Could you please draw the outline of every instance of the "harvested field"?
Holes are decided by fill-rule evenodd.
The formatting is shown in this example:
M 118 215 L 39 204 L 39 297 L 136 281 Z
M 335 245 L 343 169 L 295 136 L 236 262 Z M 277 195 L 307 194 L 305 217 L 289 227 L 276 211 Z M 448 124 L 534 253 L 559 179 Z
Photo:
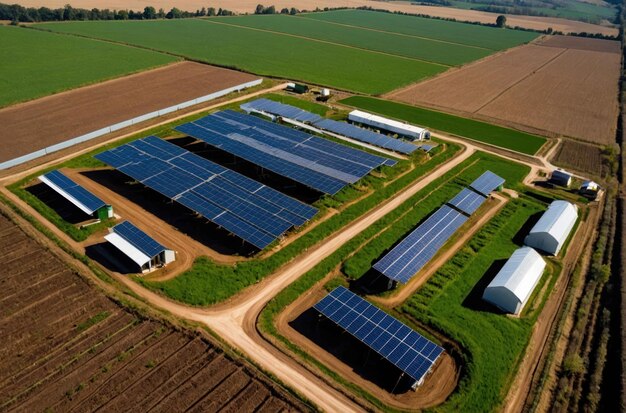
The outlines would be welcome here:
M 0 162 L 5 161 L 125 120 L 161 109 L 256 79 L 257 77 L 243 73 L 192 62 L 183 62 L 162 68 L 51 96 L 0 110 L 0 122 L 3 126 L 3 138 L 0 151 Z
M 604 167 L 602 154 L 602 150 L 597 146 L 569 140 L 565 140 L 557 150 L 556 156 L 552 159 L 552 163 L 563 167 L 594 174 L 596 176 L 602 176 L 604 172 Z
M 434 79 L 391 93 L 388 97 L 404 102 L 436 108 L 499 123 L 535 133 L 541 133 L 551 136 L 568 136 L 599 144 L 609 144 L 614 142 L 618 110 L 617 94 L 620 63 L 620 54 L 615 52 L 620 43 L 595 39 L 567 38 L 557 36 L 540 43 L 523 46 L 467 66 L 455 71 L 450 71 Z
M 0 348 L 0 411 L 123 411 L 132 405 L 134 411 L 229 411 L 301 411 L 307 408 L 246 365 L 235 361 L 200 336 L 177 331 L 159 322 L 144 319 L 125 310 L 91 287 L 51 253 L 29 237 L 4 216 L 0 214 L 0 256 L 4 264 L 0 278 L 2 310 L 0 328 L 3 338 Z

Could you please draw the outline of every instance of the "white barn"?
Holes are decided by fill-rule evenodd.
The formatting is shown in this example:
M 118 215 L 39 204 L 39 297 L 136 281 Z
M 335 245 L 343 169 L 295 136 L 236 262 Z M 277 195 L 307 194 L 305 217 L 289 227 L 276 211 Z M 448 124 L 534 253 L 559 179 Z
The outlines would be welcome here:
M 558 200 L 552 202 L 547 210 L 531 230 L 524 240 L 525 245 L 532 247 L 556 256 L 562 248 L 575 224 L 578 217 L 577 207 L 568 201 Z
M 348 118 L 350 121 L 366 125 L 375 128 L 395 133 L 412 138 L 414 140 L 421 140 L 430 139 L 430 132 L 426 129 L 383 117 L 358 110 L 355 110 L 349 113 Z
M 540 255 L 533 248 L 527 247 L 523 247 L 516 250 L 507 261 L 503 267 L 496 276 L 486 288 L 483 294 L 483 299 L 506 312 L 518 315 L 524 307 L 541 277 L 545 268 L 546 264 Z

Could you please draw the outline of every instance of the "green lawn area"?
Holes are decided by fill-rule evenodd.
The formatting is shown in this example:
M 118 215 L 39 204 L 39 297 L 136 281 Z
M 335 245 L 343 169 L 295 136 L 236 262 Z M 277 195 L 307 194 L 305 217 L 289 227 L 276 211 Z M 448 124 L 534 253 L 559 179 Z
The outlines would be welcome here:
M 331 44 L 278 34 L 214 23 L 204 19 L 182 19 L 165 21 L 109 21 L 75 22 L 36 25 L 41 28 L 136 45 L 210 63 L 237 68 L 261 75 L 280 77 L 370 94 L 380 94 L 442 72 L 447 67 L 420 61 L 377 53 L 345 46 Z
M 317 20 L 286 15 L 250 15 L 207 19 L 207 21 L 212 22 L 236 25 L 278 32 L 347 45 L 349 46 L 447 65 L 458 65 L 482 58 L 492 53 L 492 50 L 422 38 L 340 25 Z
M 375 12 L 363 10 L 340 10 L 334 11 L 313 13 L 301 15 L 307 18 L 353 26 L 363 27 L 407 35 L 427 38 L 497 50 L 501 50 L 529 42 L 540 35 L 536 33 L 509 29 L 503 29 L 463 23 L 380 12 Z M 494 24 L 497 16 L 494 15 Z
M 2 50 L 2 64 L 0 64 L 0 107 L 15 103 L 29 100 L 85 85 L 121 76 L 173 62 L 179 59 L 161 53 L 102 42 L 88 39 L 8 26 L 0 26 L 0 50 Z
M 460 117 L 446 113 L 364 96 L 353 96 L 340 101 L 340 103 L 394 118 L 425 127 L 460 136 L 531 155 L 535 154 L 546 142 L 545 138 L 519 131 L 483 122 Z

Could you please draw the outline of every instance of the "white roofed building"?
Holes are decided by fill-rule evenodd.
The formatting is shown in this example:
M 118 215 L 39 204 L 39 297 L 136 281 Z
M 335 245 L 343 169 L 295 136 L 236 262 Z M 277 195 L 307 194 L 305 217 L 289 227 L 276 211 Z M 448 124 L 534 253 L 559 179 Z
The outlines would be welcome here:
M 483 299 L 506 312 L 518 315 L 524 307 L 541 277 L 545 268 L 546 264 L 542 257 L 533 248 L 527 247 L 523 247 L 516 250 L 511 256 L 496 276 L 486 288 L 483 294 Z
M 375 128 L 395 133 L 412 138 L 414 140 L 421 140 L 430 139 L 430 132 L 426 129 L 415 126 L 405 123 L 380 116 L 357 110 L 355 110 L 349 113 L 348 118 L 350 121 L 363 124 Z
M 566 241 L 578 217 L 577 207 L 573 204 L 569 202 L 561 200 L 556 200 L 551 203 L 548 209 L 530 231 L 524 240 L 525 245 L 535 248 L 553 255 L 557 255 Z

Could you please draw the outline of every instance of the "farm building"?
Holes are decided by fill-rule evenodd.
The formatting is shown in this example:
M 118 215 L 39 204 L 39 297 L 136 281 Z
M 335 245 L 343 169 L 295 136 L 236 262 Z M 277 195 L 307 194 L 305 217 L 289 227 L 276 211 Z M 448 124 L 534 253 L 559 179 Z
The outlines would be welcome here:
M 592 200 L 595 200 L 597 196 L 600 189 L 599 185 L 593 181 L 584 181 L 579 190 L 579 194 L 580 194 L 585 197 Z
M 568 201 L 558 200 L 552 202 L 547 210 L 533 227 L 525 239 L 525 245 L 544 251 L 553 255 L 557 255 L 567 239 L 578 217 L 577 207 Z
M 527 302 L 542 275 L 546 265 L 545 261 L 542 258 L 533 248 L 527 247 L 523 247 L 516 250 L 491 282 L 486 288 L 483 294 L 483 299 L 506 312 L 514 314 L 519 314 Z
M 358 110 L 355 110 L 349 113 L 348 118 L 350 121 L 366 125 L 370 127 L 387 131 L 408 137 L 414 140 L 421 140 L 430 139 L 430 132 L 426 129 L 383 117 Z
M 175 255 L 174 251 L 167 249 L 127 220 L 110 229 L 110 233 L 105 236 L 105 239 L 135 263 L 139 267 L 141 272 L 149 271 L 157 267 L 163 266 L 175 260 Z
M 572 179 L 572 175 L 564 170 L 561 169 L 557 169 L 553 171 L 551 175 L 550 182 L 556 185 L 567 187 L 569 187 L 571 183 Z
M 57 193 L 70 202 L 86 214 L 98 219 L 105 219 L 113 217 L 113 210 L 111 206 L 107 204 L 85 189 L 67 177 L 57 169 L 39 176 L 39 179 L 45 184 Z

